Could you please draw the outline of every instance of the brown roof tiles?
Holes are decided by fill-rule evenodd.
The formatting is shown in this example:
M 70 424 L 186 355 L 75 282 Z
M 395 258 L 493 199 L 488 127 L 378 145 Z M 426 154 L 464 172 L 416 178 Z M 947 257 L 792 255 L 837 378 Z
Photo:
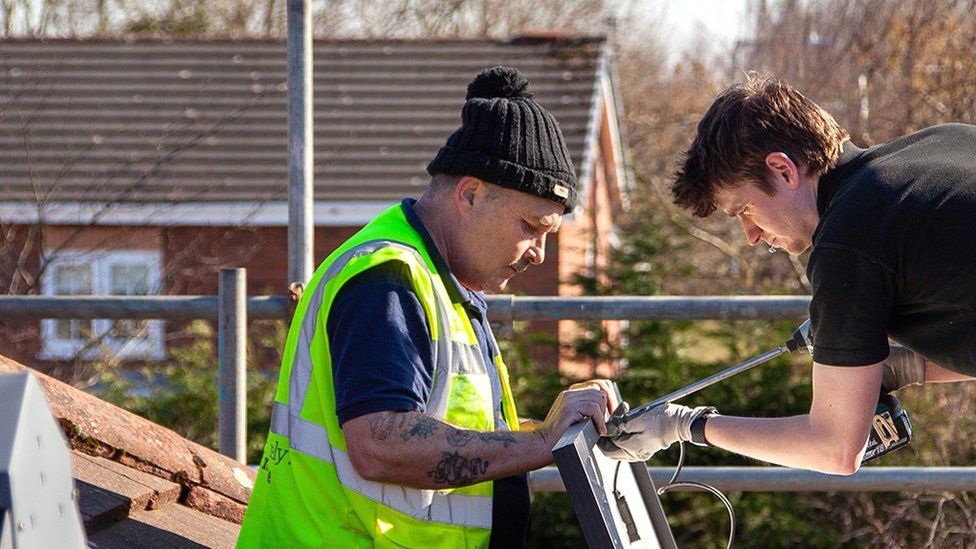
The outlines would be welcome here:
M 89 538 L 97 547 L 232 546 L 256 475 L 250 468 L 180 436 L 176 433 L 45 375 L 34 372 L 40 382 L 52 413 L 60 424 L 71 449 L 75 482 L 79 492 L 79 506 Z M 0 373 L 23 371 L 26 367 L 0 356 Z

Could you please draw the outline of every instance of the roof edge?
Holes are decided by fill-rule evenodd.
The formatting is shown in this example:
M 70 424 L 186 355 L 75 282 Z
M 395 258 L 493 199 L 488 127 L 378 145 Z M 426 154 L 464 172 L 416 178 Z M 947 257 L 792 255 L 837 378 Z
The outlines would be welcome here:
M 584 141 L 583 157 L 581 161 L 581 174 L 579 174 L 580 200 L 581 205 L 587 203 L 593 177 L 594 165 L 600 142 L 600 130 L 602 122 L 604 99 L 603 81 L 607 73 L 609 63 L 607 45 L 605 42 L 597 61 L 597 68 L 593 82 L 593 89 Z
M 504 38 L 318 38 L 314 39 L 315 44 L 443 44 L 451 43 L 468 44 L 484 43 L 489 44 L 516 45 L 553 44 L 576 45 L 596 44 L 606 42 L 606 37 L 602 35 L 572 35 L 532 36 L 528 39 L 520 34 Z M 203 43 L 226 44 L 256 43 L 261 44 L 284 44 L 287 39 L 275 37 L 235 37 L 231 36 L 197 37 L 188 36 L 170 37 L 145 34 L 121 34 L 108 36 L 86 37 L 5 37 L 3 43 L 120 43 L 199 44 Z
M 70 448 L 91 455 L 106 458 L 126 466 L 179 484 L 188 492 L 193 489 L 209 491 L 215 499 L 223 503 L 221 508 L 197 508 L 183 497 L 181 503 L 220 518 L 240 523 L 256 476 L 250 468 L 230 458 L 184 438 L 175 432 L 60 381 L 0 355 L 0 373 L 31 371 L 37 378 L 45 395 L 49 409 L 59 424 Z
M 252 226 L 274 227 L 288 225 L 288 201 L 254 202 L 250 201 L 155 203 L 54 202 L 46 203 L 40 211 L 36 203 L 27 201 L 0 201 L 0 217 L 8 223 L 34 224 L 43 221 L 44 224 L 110 226 Z M 388 200 L 369 201 L 314 201 L 313 206 L 314 227 L 330 227 L 364 225 L 396 202 Z
M 614 144 L 618 149 L 617 166 L 620 171 L 619 179 L 621 183 L 620 188 L 621 202 L 624 209 L 629 208 L 629 193 L 634 190 L 635 181 L 629 143 L 628 130 L 625 120 L 623 100 L 623 96 L 619 86 L 619 76 L 615 64 L 610 63 L 606 74 L 614 108 L 614 120 L 618 139 Z M 609 43 L 607 49 L 609 50 Z

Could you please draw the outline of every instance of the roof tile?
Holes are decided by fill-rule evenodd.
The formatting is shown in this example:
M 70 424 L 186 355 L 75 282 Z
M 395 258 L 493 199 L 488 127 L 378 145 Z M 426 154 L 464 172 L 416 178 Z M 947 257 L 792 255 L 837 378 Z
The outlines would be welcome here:
M 50 193 L 48 201 L 143 202 L 286 200 L 287 154 L 286 50 L 284 42 L 264 41 L 58 40 L 46 41 L 12 40 L 0 44 L 0 200 L 34 200 L 36 188 Z M 458 124 L 466 84 L 483 67 L 506 63 L 522 70 L 531 83 L 537 98 L 561 123 L 577 170 L 581 170 L 602 63 L 603 39 L 596 38 L 534 40 L 529 42 L 477 40 L 417 41 L 320 41 L 315 43 L 315 199 L 335 201 L 390 200 L 420 193 L 428 180 L 424 166 Z
M 79 508 L 83 516 L 86 532 L 93 532 L 125 518 L 132 512 L 158 508 L 177 502 L 180 494 L 180 486 L 149 474 L 130 469 L 120 464 L 105 459 L 88 456 L 75 450 L 72 454 L 72 461 L 74 476 L 79 492 Z
M 59 422 L 71 448 L 89 455 L 110 459 L 123 465 L 179 484 L 187 488 L 201 486 L 240 503 L 248 501 L 255 474 L 248 467 L 203 446 L 183 438 L 175 432 L 115 406 L 43 374 L 34 372 L 40 381 L 52 413 Z M 0 373 L 21 371 L 27 368 L 0 355 Z
M 239 525 L 177 505 L 171 505 L 159 510 L 136 513 L 124 520 L 89 536 L 89 545 L 99 549 L 112 548 L 168 549 L 177 548 L 229 548 L 234 546 L 239 532 Z
M 92 547 L 106 548 L 151 547 L 231 547 L 235 541 L 255 476 L 251 469 L 188 440 L 171 431 L 35 371 L 53 415 L 59 422 L 72 450 L 72 464 L 81 515 Z M 0 355 L 0 373 L 17 372 L 29 369 Z

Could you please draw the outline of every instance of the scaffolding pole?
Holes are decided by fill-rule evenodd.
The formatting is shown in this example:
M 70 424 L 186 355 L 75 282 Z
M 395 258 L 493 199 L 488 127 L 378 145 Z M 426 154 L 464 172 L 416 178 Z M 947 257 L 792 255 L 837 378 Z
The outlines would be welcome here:
M 313 133 L 313 70 L 311 0 L 288 0 L 287 4 L 288 126 L 288 139 L 289 161 L 288 167 L 289 187 L 288 253 L 288 282 L 305 284 L 310 279 L 313 269 L 313 180 L 314 176 Z
M 246 298 L 246 269 L 221 269 L 219 274 L 218 355 L 218 379 L 219 385 L 218 410 L 219 452 L 242 463 L 246 463 L 246 335 L 247 321 Z

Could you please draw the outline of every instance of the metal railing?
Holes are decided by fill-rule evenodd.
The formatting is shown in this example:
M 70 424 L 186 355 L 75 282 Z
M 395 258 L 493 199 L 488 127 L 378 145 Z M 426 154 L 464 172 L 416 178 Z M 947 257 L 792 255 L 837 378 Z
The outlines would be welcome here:
M 116 319 L 205 320 L 218 321 L 220 312 L 218 296 L 0 296 L 0 318 L 7 320 L 16 319 Z M 290 316 L 287 298 L 282 296 L 267 297 L 248 297 L 245 302 L 246 312 L 249 319 L 286 319 Z
M 810 298 L 806 296 L 724 296 L 552 297 L 497 295 L 487 297 L 490 320 L 501 323 L 532 320 L 713 320 L 801 319 L 806 316 Z M 112 319 L 217 320 L 219 315 L 218 296 L 0 296 L 0 319 Z M 263 296 L 246 298 L 246 311 L 249 319 L 289 319 L 290 315 L 287 296 Z
M 802 319 L 806 317 L 810 296 L 651 296 L 569 297 L 547 297 L 500 295 L 488 297 L 489 319 L 503 323 L 520 320 L 751 320 Z
M 249 319 L 288 319 L 290 315 L 288 300 L 285 296 L 245 297 L 246 274 L 244 269 L 220 269 L 218 296 L 0 296 L 0 319 L 114 319 L 209 320 L 218 322 L 219 361 L 218 366 L 219 390 L 218 406 L 219 452 L 244 462 L 246 453 L 245 429 L 246 421 L 246 327 Z M 804 316 L 810 298 L 801 296 L 611 297 L 545 297 L 501 295 L 488 297 L 489 317 L 493 322 L 504 324 L 526 320 L 594 320 L 617 319 L 697 320 L 798 319 Z
M 683 467 L 680 480 L 709 484 L 722 491 L 763 492 L 958 492 L 976 490 L 976 467 L 884 467 L 874 466 L 864 467 L 852 476 L 831 475 L 802 470 L 772 466 L 718 467 Z M 565 487 L 556 467 L 547 467 L 529 473 L 529 485 L 532 492 L 565 492 Z M 656 486 L 665 485 L 674 473 L 674 467 L 647 467 Z M 675 488 L 675 490 L 688 490 L 688 488 Z
M 219 296 L 0 296 L 0 319 L 120 319 L 205 320 L 218 321 L 218 337 L 221 341 L 220 362 L 220 436 L 222 453 L 243 461 L 244 449 L 240 435 L 244 421 L 244 397 L 239 381 L 243 378 L 245 337 L 241 336 L 248 319 L 290 319 L 288 299 L 282 296 L 250 297 L 243 299 L 244 275 L 229 269 L 221 271 Z M 488 297 L 489 317 L 493 322 L 507 324 L 517 321 L 592 320 L 713 320 L 801 319 L 807 315 L 809 296 L 716 296 L 694 297 L 672 296 L 633 297 L 546 297 L 501 295 Z M 853 476 L 828 475 L 786 468 L 758 467 L 684 467 L 682 479 L 708 483 L 722 490 L 811 492 L 816 491 L 976 491 L 976 467 L 865 467 Z M 537 492 L 556 492 L 565 490 L 557 470 L 553 466 L 529 473 L 530 488 Z M 674 471 L 669 467 L 649 467 L 652 477 L 657 484 L 664 484 Z

